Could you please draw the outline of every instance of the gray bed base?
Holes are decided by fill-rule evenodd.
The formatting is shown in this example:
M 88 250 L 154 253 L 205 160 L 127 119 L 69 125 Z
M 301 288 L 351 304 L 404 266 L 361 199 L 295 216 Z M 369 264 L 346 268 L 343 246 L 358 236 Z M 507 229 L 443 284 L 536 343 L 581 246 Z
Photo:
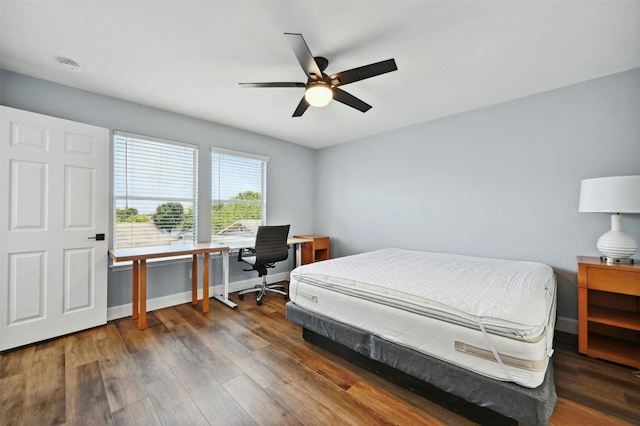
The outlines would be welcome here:
M 395 344 L 370 333 L 336 321 L 303 308 L 290 301 L 286 306 L 286 318 L 304 329 L 345 347 L 367 358 L 431 385 L 455 398 L 459 398 L 483 409 L 489 409 L 509 419 L 529 425 L 548 425 L 557 399 L 553 375 L 553 367 L 550 361 L 543 383 L 538 388 L 530 389 L 513 383 L 500 381 L 486 377 L 400 345 Z M 483 424 L 496 424 L 495 419 L 485 411 L 466 417 Z M 446 408 L 458 411 L 454 405 Z M 435 402 L 446 405 L 436 398 Z M 460 413 L 466 416 L 465 412 Z

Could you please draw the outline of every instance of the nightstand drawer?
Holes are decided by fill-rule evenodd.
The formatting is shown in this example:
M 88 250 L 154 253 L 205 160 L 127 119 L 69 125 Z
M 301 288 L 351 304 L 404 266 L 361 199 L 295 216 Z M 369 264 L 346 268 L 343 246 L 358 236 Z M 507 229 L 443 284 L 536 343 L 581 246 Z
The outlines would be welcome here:
M 316 250 L 321 249 L 325 249 L 329 248 L 329 237 L 322 237 L 320 238 L 316 238 L 314 241 L 315 248 Z
M 625 271 L 608 269 L 593 267 L 587 268 L 587 285 L 590 290 L 597 290 L 640 296 L 640 272 Z

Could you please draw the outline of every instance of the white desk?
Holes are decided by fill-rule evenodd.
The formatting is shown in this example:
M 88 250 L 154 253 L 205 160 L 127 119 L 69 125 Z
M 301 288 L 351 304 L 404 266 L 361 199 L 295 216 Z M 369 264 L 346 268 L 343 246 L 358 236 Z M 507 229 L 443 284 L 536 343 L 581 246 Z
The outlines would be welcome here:
M 231 241 L 222 243 L 228 248 L 228 251 L 222 251 L 223 267 L 223 294 L 213 294 L 212 297 L 228 306 L 235 309 L 238 306 L 228 298 L 229 277 L 229 251 L 238 251 L 243 249 L 252 248 L 255 246 L 255 239 L 246 239 L 248 240 Z M 311 239 L 295 237 L 291 237 L 287 239 L 287 244 L 294 247 L 295 255 L 295 267 L 300 266 L 301 262 L 301 252 L 300 247 L 301 245 L 312 241 Z

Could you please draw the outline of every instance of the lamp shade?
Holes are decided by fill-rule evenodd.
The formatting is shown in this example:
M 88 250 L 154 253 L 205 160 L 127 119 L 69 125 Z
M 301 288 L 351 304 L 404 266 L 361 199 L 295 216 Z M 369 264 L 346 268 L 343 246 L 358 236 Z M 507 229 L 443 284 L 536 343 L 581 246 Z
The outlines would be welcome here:
M 640 213 L 640 175 L 636 176 L 621 176 L 597 178 L 582 180 L 581 185 L 579 207 L 580 212 L 628 213 Z
M 333 97 L 333 92 L 329 84 L 321 81 L 317 82 L 313 82 L 308 85 L 304 95 L 306 100 L 311 106 L 318 107 L 323 107 L 329 104 Z

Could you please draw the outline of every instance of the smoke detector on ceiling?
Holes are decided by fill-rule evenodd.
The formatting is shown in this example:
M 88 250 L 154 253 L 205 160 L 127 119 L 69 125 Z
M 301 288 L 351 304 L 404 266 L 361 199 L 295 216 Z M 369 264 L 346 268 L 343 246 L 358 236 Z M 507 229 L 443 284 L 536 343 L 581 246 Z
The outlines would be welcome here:
M 57 58 L 58 61 L 62 67 L 66 70 L 70 72 L 81 72 L 82 70 L 81 66 L 79 64 L 72 60 L 65 58 Z

